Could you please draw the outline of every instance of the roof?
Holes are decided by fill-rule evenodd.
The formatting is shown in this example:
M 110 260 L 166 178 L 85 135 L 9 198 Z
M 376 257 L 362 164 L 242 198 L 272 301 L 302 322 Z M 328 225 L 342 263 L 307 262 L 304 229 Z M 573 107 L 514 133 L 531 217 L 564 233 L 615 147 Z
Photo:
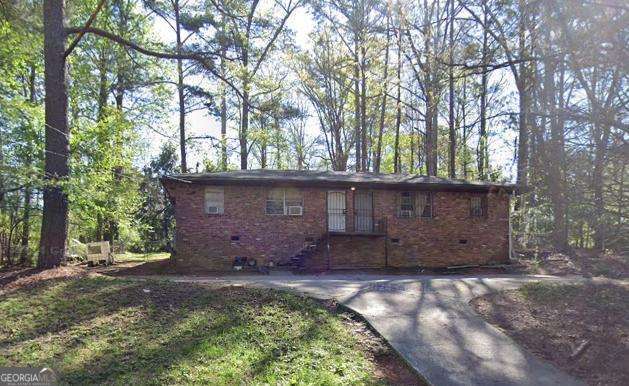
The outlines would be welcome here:
M 442 190 L 459 191 L 475 191 L 479 192 L 497 189 L 503 189 L 509 193 L 520 190 L 515 184 L 506 184 L 478 181 L 471 181 L 413 174 L 392 174 L 365 172 L 299 170 L 280 170 L 259 169 L 255 170 L 241 170 L 221 172 L 175 174 L 167 175 L 161 178 L 163 183 L 181 183 L 227 185 L 265 185 L 288 186 L 314 186 L 336 188 L 355 186 L 373 188 Z

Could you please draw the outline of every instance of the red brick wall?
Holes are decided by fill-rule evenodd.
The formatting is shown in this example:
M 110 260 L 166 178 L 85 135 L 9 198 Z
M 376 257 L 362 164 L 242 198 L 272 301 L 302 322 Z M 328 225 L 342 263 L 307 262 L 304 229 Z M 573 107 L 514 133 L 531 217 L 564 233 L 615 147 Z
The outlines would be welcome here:
M 223 215 L 209 215 L 204 213 L 204 186 L 173 183 L 168 185 L 169 194 L 175 199 L 175 216 L 177 224 L 177 259 L 180 264 L 201 266 L 212 269 L 230 269 L 235 255 L 256 259 L 259 263 L 286 260 L 302 248 L 306 237 L 319 238 L 326 232 L 326 188 L 303 188 L 304 208 L 303 216 L 274 216 L 265 214 L 265 204 L 268 187 L 225 186 L 225 209 Z M 431 219 L 403 219 L 396 216 L 397 191 L 374 190 L 374 216 L 378 219 L 386 216 L 388 225 L 388 239 L 386 247 L 389 265 L 394 267 L 439 266 L 501 262 L 508 260 L 508 196 L 491 193 L 488 197 L 488 217 L 473 219 L 469 217 L 469 193 L 435 192 L 435 217 Z M 371 268 L 385 266 L 385 237 L 363 236 L 331 236 L 330 253 L 331 268 Z M 352 209 L 353 199 L 351 190 L 347 190 L 347 228 L 352 229 L 353 222 Z M 312 264 L 325 267 L 327 257 L 322 251 Z M 239 236 L 239 241 L 231 241 L 232 236 Z M 467 240 L 467 244 L 460 244 L 459 240 Z
M 389 240 L 388 247 L 389 264 L 396 267 L 431 266 L 439 267 L 451 265 L 482 264 L 497 262 L 506 262 L 508 258 L 508 196 L 500 194 L 489 194 L 487 200 L 488 216 L 481 218 L 471 218 L 469 199 L 474 193 L 440 192 L 434 193 L 434 218 L 399 218 L 395 216 L 396 196 L 393 192 L 379 191 L 374 199 L 382 204 L 376 206 L 376 216 L 387 214 Z M 399 242 L 391 242 L 396 238 Z M 466 244 L 460 244 L 464 239 Z
M 176 237 L 177 261 L 185 265 L 199 265 L 213 269 L 230 269 L 235 256 L 245 256 L 250 259 L 256 259 L 259 264 L 272 260 L 286 259 L 302 248 L 306 237 L 320 237 L 325 231 L 325 197 L 322 191 L 314 189 L 303 189 L 304 207 L 303 216 L 278 216 L 265 214 L 266 188 L 252 187 L 225 186 L 224 214 L 214 215 L 204 213 L 204 186 L 177 184 L 167 188 L 175 201 Z M 232 236 L 237 236 L 240 240 L 232 241 Z

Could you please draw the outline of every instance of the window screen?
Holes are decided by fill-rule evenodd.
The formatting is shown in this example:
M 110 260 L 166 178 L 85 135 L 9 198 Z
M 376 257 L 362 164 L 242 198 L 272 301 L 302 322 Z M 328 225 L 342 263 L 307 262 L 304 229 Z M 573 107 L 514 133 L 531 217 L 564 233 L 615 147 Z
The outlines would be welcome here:
M 209 187 L 205 189 L 205 213 L 212 214 L 220 214 L 224 213 L 224 189 L 221 187 Z

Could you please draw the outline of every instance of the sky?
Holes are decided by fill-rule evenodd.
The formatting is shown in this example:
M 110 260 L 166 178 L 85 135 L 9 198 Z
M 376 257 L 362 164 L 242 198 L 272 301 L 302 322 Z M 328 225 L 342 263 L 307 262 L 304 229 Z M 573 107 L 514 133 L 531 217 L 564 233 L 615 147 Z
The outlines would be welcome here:
M 489 141 L 490 149 L 490 161 L 492 165 L 502 167 L 504 177 L 510 180 L 515 180 L 515 164 L 513 160 L 513 147 L 516 134 L 510 131 L 501 130 L 501 136 L 492 136 L 491 132 L 498 127 L 489 127 L 490 135 Z M 293 13 L 287 22 L 287 27 L 294 32 L 293 37 L 296 44 L 303 50 L 307 50 L 311 48 L 312 43 L 309 37 L 315 26 L 315 22 L 309 12 L 307 7 L 300 7 Z M 216 118 L 211 116 L 204 110 L 199 110 L 187 114 L 186 128 L 188 136 L 207 136 L 220 137 L 220 123 Z M 211 147 L 208 141 L 196 140 L 188 144 L 187 150 L 188 156 L 188 166 L 194 171 L 198 162 L 202 171 L 203 159 L 209 157 L 216 159 L 216 150 Z M 168 139 L 148 129 L 145 139 L 148 147 L 148 152 L 139 163 L 146 164 L 153 157 L 157 155 L 163 143 Z M 164 132 L 172 133 L 172 141 L 178 141 L 178 127 L 177 94 L 173 88 L 172 109 L 168 122 L 163 122 L 167 127 Z M 153 27 L 156 35 L 164 42 L 174 44 L 174 34 L 168 25 L 157 17 Z M 506 95 L 511 93 L 515 90 L 512 79 L 507 69 L 500 73 L 494 73 L 490 75 L 496 79 L 503 79 Z M 306 126 L 309 136 L 315 137 L 320 134 L 318 122 L 313 115 Z M 199 77 L 191 77 L 186 81 L 193 85 L 201 85 L 205 80 Z M 231 161 L 235 166 L 239 163 L 238 154 L 232 154 Z M 231 127 L 229 137 L 235 137 L 235 128 Z M 442 116 L 440 124 L 447 125 L 447 121 Z M 493 119 L 494 124 L 502 124 Z M 470 142 L 475 141 L 471 137 Z

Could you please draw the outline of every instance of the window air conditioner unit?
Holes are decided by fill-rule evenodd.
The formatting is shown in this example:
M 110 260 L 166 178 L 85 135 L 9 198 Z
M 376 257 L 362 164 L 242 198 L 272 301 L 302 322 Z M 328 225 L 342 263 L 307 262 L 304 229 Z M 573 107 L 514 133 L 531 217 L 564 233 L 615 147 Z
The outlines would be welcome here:
M 302 206 L 288 206 L 288 215 L 297 216 L 301 216 L 303 212 L 303 210 Z
M 407 218 L 409 218 L 413 216 L 413 211 L 411 210 L 401 210 L 400 213 L 400 217 Z
M 219 208 L 215 206 L 209 206 L 207 209 L 208 214 L 219 214 Z

